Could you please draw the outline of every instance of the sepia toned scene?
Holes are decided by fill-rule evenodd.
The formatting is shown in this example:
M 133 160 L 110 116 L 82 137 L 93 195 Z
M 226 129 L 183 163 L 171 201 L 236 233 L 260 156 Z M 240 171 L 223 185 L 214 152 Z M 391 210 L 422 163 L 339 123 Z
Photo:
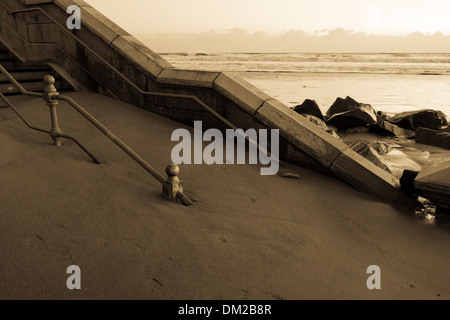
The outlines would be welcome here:
M 224 300 L 249 301 L 306 300 L 450 300 L 450 31 L 450 3 L 439 0 L 420 1 L 288 0 L 168 1 L 134 0 L 125 3 L 103 0 L 0 0 L 0 300 Z M 179 315 L 196 314 L 187 306 L 178 310 Z M 270 312 L 270 307 L 262 306 L 254 312 Z

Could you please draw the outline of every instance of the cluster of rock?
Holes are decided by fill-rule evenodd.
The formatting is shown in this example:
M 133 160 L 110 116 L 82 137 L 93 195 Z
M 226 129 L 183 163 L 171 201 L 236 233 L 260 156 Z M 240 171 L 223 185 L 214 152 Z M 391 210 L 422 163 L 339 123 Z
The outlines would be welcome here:
M 309 120 L 339 139 L 338 132 L 345 134 L 372 132 L 381 135 L 395 136 L 399 138 L 410 139 L 414 138 L 417 143 L 436 146 L 450 150 L 450 128 L 446 115 L 441 111 L 426 109 L 399 113 L 393 116 L 388 116 L 385 112 L 376 112 L 371 105 L 357 102 L 349 96 L 344 99 L 338 98 L 324 115 L 315 101 L 307 99 L 302 104 L 295 107 L 294 111 L 304 116 Z M 450 210 L 450 156 L 444 157 L 438 157 L 432 156 L 421 171 L 414 171 L 404 170 L 400 180 L 403 190 L 408 194 L 416 198 L 424 196 L 445 210 Z M 349 146 L 355 151 L 386 171 L 392 173 L 388 164 L 383 160 L 382 156 L 390 152 L 393 148 L 386 143 L 375 141 L 369 143 L 364 141 L 357 141 Z
M 382 111 L 376 112 L 374 108 L 369 104 L 360 103 L 349 97 L 344 98 L 346 99 L 338 98 L 324 115 L 315 101 L 309 99 L 305 100 L 302 104 L 295 107 L 294 111 L 305 116 L 311 121 L 319 125 L 327 131 L 331 133 L 339 131 L 346 131 L 347 133 L 366 132 L 373 132 L 407 138 L 413 138 L 416 134 L 416 130 L 421 129 L 420 134 L 421 141 L 425 141 L 427 136 L 431 137 L 432 131 L 438 131 L 441 135 L 439 140 L 445 140 L 445 135 L 449 135 L 449 132 L 441 131 L 442 128 L 448 126 L 448 121 L 445 114 L 440 111 L 428 109 L 400 113 L 390 117 Z M 444 147 L 450 145 L 450 140 L 443 143 Z M 437 140 L 433 138 L 428 139 L 434 143 Z

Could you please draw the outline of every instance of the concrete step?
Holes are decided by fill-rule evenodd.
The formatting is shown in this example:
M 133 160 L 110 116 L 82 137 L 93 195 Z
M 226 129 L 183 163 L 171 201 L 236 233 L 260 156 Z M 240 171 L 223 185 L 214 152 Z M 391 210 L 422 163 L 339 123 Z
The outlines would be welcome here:
M 48 69 L 42 70 L 40 69 L 36 69 L 38 70 L 27 70 L 21 71 L 21 70 L 9 72 L 17 81 L 25 81 L 23 80 L 30 81 L 30 80 L 37 81 L 42 81 L 43 77 L 51 73 L 52 72 Z M 6 76 L 0 73 L 0 83 L 4 83 L 9 82 L 6 77 Z
M 11 58 L 10 54 L 6 51 L 0 51 L 0 64 L 1 62 L 1 61 L 5 59 L 9 59 Z
M 12 59 L 5 59 L 1 61 L 0 60 L 0 64 L 8 71 L 14 69 L 17 65 L 17 64 L 16 60 Z
M 42 91 L 44 87 L 42 81 L 37 81 L 35 82 L 20 82 L 21 85 L 28 91 Z M 0 92 L 1 92 L 6 95 L 16 94 L 20 93 L 18 89 L 14 86 L 12 84 L 6 83 L 0 83 Z M 55 87 L 60 91 L 67 91 L 71 90 L 71 88 L 66 86 L 61 80 L 57 80 L 55 83 Z
M 0 63 L 27 91 L 42 91 L 44 87 L 43 78 L 46 75 L 52 75 L 56 78 L 55 86 L 58 91 L 72 91 L 72 87 L 58 75 L 49 67 L 45 65 L 19 61 L 4 45 L 0 43 Z M 6 76 L 0 73 L 0 92 L 6 95 L 15 95 L 20 93 L 10 82 L 6 77 Z

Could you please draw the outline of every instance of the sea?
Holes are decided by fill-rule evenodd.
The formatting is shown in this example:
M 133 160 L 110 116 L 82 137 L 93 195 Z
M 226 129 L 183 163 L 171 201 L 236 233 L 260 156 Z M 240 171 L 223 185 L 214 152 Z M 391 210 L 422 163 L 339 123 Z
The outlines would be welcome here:
M 337 98 L 349 96 L 360 102 L 372 105 L 376 111 L 383 111 L 390 114 L 423 109 L 433 109 L 443 111 L 450 120 L 450 53 L 441 54 L 391 53 L 284 53 L 216 53 L 194 52 L 190 53 L 161 53 L 164 58 L 178 68 L 228 72 L 243 78 L 261 90 L 291 107 L 301 104 L 305 99 L 314 99 L 325 113 Z

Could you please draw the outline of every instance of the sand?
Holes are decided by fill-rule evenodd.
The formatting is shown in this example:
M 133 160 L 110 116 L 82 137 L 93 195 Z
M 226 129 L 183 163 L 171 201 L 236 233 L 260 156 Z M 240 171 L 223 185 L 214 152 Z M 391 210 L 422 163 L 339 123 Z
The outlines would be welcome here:
M 97 166 L 71 142 L 66 141 L 64 147 L 56 148 L 47 135 L 29 130 L 9 109 L 0 109 L 0 220 L 0 299 L 284 299 L 450 299 L 449 255 L 450 227 L 448 219 L 428 221 L 414 215 L 413 209 L 387 204 L 337 180 L 297 167 L 290 168 L 301 175 L 301 179 L 260 175 L 257 165 L 182 165 L 180 177 L 184 182 L 186 194 L 195 199 L 196 205 L 188 208 L 162 199 L 160 185 L 104 136 L 62 102 L 58 107 L 62 131 L 77 138 L 105 163 Z M 176 143 L 170 141 L 171 131 L 184 126 L 146 111 L 94 93 L 82 92 L 69 94 L 162 173 L 170 161 L 170 152 Z M 49 129 L 48 109 L 42 101 L 16 96 L 12 100 L 33 125 Z M 77 264 L 81 269 L 81 290 L 71 291 L 66 288 L 66 268 Z M 380 265 L 382 290 L 368 290 L 366 269 L 372 265 Z

